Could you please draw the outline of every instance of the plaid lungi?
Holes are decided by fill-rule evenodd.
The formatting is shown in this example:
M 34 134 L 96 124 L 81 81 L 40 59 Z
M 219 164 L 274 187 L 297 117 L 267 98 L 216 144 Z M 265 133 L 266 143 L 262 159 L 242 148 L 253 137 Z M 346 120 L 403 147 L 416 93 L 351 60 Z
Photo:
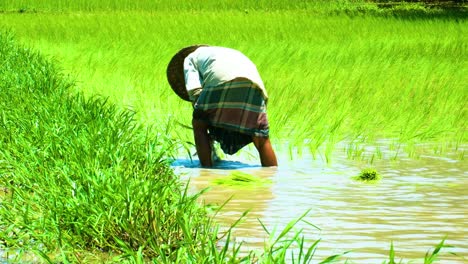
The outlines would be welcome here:
M 250 80 L 243 78 L 237 78 L 233 80 L 214 87 L 204 87 L 201 92 L 199 97 L 195 104 L 194 109 L 193 118 L 206 121 L 209 125 L 209 134 L 212 139 L 220 143 L 221 148 L 224 153 L 232 155 L 251 142 L 253 136 L 262 137 L 268 137 L 269 133 L 269 126 L 266 111 L 266 101 L 260 88 Z

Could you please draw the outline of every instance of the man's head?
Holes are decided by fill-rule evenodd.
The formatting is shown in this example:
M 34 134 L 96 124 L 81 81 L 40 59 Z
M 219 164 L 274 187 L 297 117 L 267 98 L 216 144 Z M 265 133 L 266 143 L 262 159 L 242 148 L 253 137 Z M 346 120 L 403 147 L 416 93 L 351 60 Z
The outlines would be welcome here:
M 187 56 L 198 48 L 204 46 L 209 46 L 207 45 L 195 45 L 187 47 L 180 50 L 173 56 L 168 65 L 166 73 L 168 81 L 171 87 L 178 96 L 183 100 L 190 101 L 190 99 L 187 91 L 185 85 L 184 68 L 183 70 L 184 61 Z

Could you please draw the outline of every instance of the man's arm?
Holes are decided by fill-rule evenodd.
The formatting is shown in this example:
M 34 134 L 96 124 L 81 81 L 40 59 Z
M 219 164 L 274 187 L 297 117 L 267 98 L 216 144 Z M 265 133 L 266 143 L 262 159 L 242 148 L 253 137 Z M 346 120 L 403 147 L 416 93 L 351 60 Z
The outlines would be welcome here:
M 213 163 L 211 159 L 211 153 L 212 151 L 210 142 L 210 138 L 208 134 L 208 125 L 205 121 L 193 119 L 192 122 L 195 143 L 197 152 L 200 162 L 203 167 L 212 167 Z

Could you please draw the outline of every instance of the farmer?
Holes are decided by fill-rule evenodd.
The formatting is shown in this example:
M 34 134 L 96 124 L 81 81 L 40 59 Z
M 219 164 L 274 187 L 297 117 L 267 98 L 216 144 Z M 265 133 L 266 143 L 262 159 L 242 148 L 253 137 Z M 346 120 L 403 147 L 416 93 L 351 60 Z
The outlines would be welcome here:
M 277 159 L 269 138 L 269 126 L 266 111 L 266 107 L 268 96 L 261 78 L 253 62 L 239 51 L 230 48 L 202 45 L 185 47 L 173 57 L 168 65 L 167 74 L 169 82 L 174 91 L 183 99 L 192 102 L 194 108 L 192 123 L 196 148 L 201 165 L 205 167 L 211 167 L 214 162 L 212 157 L 214 152 L 212 141 L 218 141 L 224 153 L 232 155 L 248 144 L 253 142 L 259 153 L 262 166 L 277 166 Z

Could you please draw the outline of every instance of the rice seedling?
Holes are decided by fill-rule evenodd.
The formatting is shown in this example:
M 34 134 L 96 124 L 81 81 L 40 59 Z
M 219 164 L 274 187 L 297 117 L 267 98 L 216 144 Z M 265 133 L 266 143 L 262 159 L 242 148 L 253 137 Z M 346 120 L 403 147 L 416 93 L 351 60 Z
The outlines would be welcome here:
M 213 184 L 218 185 L 228 186 L 242 188 L 252 188 L 265 187 L 271 185 L 272 181 L 268 179 L 264 179 L 260 177 L 250 174 L 246 172 L 238 171 L 232 171 L 229 175 L 220 177 L 213 180 Z
M 310 263 L 314 259 L 314 255 L 316 251 L 319 240 L 314 241 L 311 245 L 306 246 L 306 239 L 301 235 L 302 229 L 294 230 L 299 222 L 305 223 L 315 229 L 321 229 L 316 226 L 304 220 L 304 218 L 309 212 L 308 210 L 299 217 L 290 221 L 278 235 L 276 232 L 276 228 L 270 231 L 266 227 L 262 222 L 258 219 L 264 230 L 269 236 L 268 240 L 265 244 L 264 249 L 264 253 L 258 256 L 260 263 Z M 344 253 L 330 256 L 318 263 L 332 263 L 343 258 L 342 257 L 349 252 L 342 252 Z M 291 247 L 294 250 L 290 250 Z M 288 254 L 292 254 L 289 257 Z
M 365 168 L 367 169 L 363 169 L 357 176 L 352 177 L 354 180 L 358 181 L 369 182 L 373 182 L 378 181 L 382 179 L 382 177 L 375 169 L 371 168 Z
M 428 251 L 425 255 L 422 263 L 427 264 L 437 263 L 440 251 L 444 248 L 450 248 L 451 246 L 445 244 L 445 239 L 444 239 L 437 245 L 436 245 L 432 251 Z M 392 241 L 389 252 L 389 257 L 388 261 L 384 261 L 381 263 L 386 264 L 390 264 L 403 263 L 403 260 L 401 259 L 398 261 L 396 261 L 396 254 Z M 463 256 L 459 256 L 461 261 L 462 259 L 463 261 Z M 452 253 L 454 255 L 458 255 L 453 253 Z

